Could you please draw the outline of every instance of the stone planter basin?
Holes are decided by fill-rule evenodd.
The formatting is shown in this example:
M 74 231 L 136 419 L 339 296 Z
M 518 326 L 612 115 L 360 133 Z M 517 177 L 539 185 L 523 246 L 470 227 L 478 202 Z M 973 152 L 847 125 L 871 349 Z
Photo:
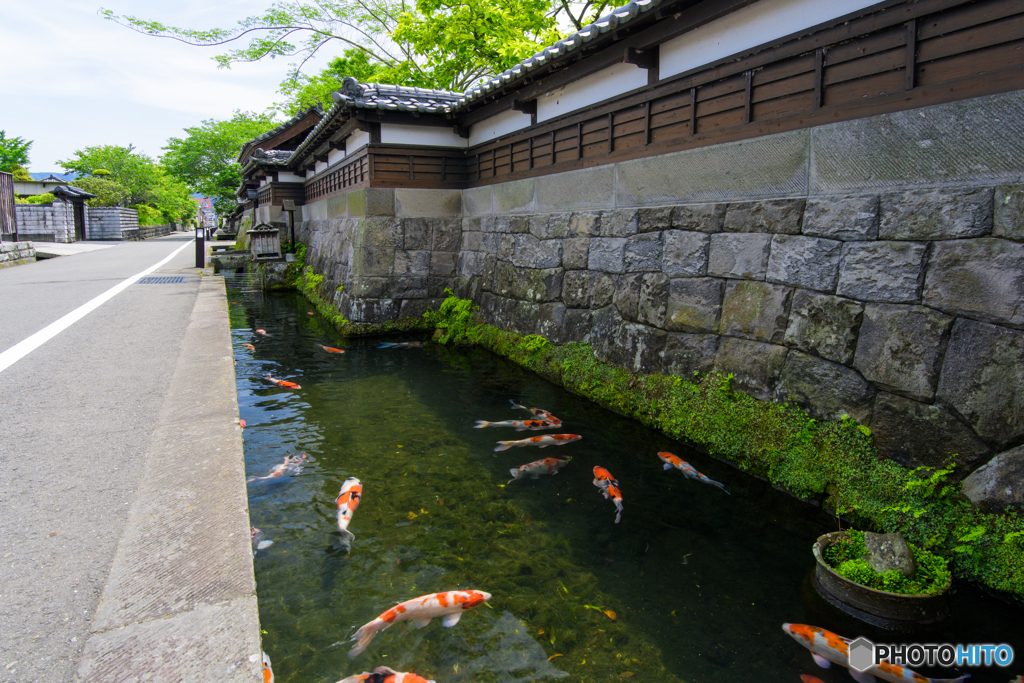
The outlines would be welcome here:
M 816 591 L 828 602 L 844 612 L 864 622 L 877 627 L 898 632 L 914 632 L 925 626 L 941 622 L 951 614 L 946 593 L 936 595 L 911 595 L 891 593 L 866 587 L 843 577 L 829 567 L 823 557 L 823 550 L 843 536 L 843 532 L 833 532 L 819 537 L 813 547 L 816 564 L 813 582 Z

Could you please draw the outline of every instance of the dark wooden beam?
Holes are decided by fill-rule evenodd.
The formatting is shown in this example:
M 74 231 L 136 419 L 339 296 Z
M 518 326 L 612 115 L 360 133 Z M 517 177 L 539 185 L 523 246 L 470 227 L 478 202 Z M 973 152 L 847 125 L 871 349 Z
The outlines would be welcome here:
M 626 47 L 624 51 L 623 62 L 628 64 L 632 64 L 644 69 L 650 69 L 657 68 L 658 64 L 658 54 L 655 45 L 655 49 L 639 50 L 634 47 Z
M 338 139 L 333 139 L 328 142 L 328 150 L 339 150 L 346 153 L 346 138 L 340 138 Z
M 917 18 L 909 20 L 907 24 L 906 49 L 906 74 L 905 89 L 912 90 L 916 84 L 916 60 L 917 38 Z
M 467 139 L 470 137 L 470 128 L 462 126 L 455 124 L 453 127 L 453 131 L 462 138 Z

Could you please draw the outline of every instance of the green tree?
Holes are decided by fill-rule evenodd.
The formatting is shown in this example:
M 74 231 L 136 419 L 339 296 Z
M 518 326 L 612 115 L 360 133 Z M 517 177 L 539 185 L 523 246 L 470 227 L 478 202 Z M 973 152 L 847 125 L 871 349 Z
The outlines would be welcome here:
M 180 221 L 196 214 L 196 202 L 191 199 L 192 191 L 188 186 L 172 175 L 162 166 L 157 166 L 156 182 L 151 188 L 151 200 L 147 203 L 160 211 L 169 221 Z
M 33 141 L 26 141 L 20 137 L 15 137 L 7 138 L 5 131 L 0 130 L 0 171 L 9 172 L 13 172 L 16 167 L 23 167 L 28 165 L 29 161 L 28 153 Z
M 249 140 L 273 128 L 276 124 L 271 114 L 258 114 L 236 110 L 232 118 L 224 121 L 204 120 L 200 126 L 185 128 L 187 136 L 183 138 L 173 137 L 167 141 L 161 162 L 170 174 L 204 196 L 213 198 L 216 210 L 223 215 L 236 207 L 235 190 L 241 182 L 240 167 L 236 160 L 242 145 Z
M 27 169 L 20 165 L 15 165 L 11 171 L 14 181 L 31 181 L 32 179 L 31 175 Z
M 352 77 L 362 83 L 379 82 L 382 65 L 378 62 L 371 62 L 369 54 L 363 50 L 349 48 L 344 51 L 344 57 L 334 57 L 325 69 L 315 76 L 311 77 L 301 73 L 287 79 L 281 83 L 279 92 L 287 97 L 285 103 L 276 103 L 275 107 L 292 116 L 318 103 L 326 110 L 334 103 L 330 95 L 340 88 L 345 77 Z
M 75 152 L 76 158 L 57 162 L 68 172 L 76 172 L 82 175 L 92 175 L 98 171 L 104 170 L 110 173 L 105 177 L 127 188 L 128 194 L 125 200 L 128 204 L 147 203 L 150 199 L 150 191 L 157 181 L 155 162 L 146 155 L 135 153 L 133 145 L 126 147 L 111 145 L 92 146 Z
M 420 0 L 304 0 L 277 0 L 262 15 L 245 18 L 232 29 L 195 30 L 176 27 L 103 9 L 99 12 L 108 19 L 144 34 L 175 39 L 192 45 L 224 47 L 236 41 L 249 41 L 244 47 L 233 48 L 213 58 L 222 66 L 282 56 L 300 58 L 293 64 L 283 87 L 302 87 L 301 70 L 309 59 L 327 45 L 364 52 L 368 63 L 381 66 L 373 75 L 381 82 L 461 91 L 480 79 L 498 73 L 556 40 L 557 16 L 564 11 L 560 0 Z M 593 1 L 583 5 L 593 9 Z
M 80 176 L 73 181 L 73 185 L 97 196 L 87 202 L 91 206 L 123 206 L 128 199 L 130 192 L 126 187 L 117 182 L 97 174 L 89 176 Z

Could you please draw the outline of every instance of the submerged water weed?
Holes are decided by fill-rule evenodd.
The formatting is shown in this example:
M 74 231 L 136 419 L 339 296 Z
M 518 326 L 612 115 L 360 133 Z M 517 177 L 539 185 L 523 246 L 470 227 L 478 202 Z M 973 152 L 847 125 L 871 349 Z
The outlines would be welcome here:
M 843 536 L 824 549 L 823 556 L 827 564 L 844 577 L 873 589 L 902 594 L 938 594 L 943 592 L 949 587 L 952 577 L 943 558 L 910 544 L 918 570 L 912 579 L 908 579 L 903 573 L 897 570 L 881 573 L 876 572 L 863 557 L 868 552 L 865 543 L 863 530 L 848 530 Z

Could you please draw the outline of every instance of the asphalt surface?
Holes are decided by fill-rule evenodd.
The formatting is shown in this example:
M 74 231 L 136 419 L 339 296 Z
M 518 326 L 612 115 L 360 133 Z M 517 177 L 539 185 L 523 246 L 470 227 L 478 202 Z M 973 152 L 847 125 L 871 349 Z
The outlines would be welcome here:
M 189 680 L 186 667 L 177 670 L 156 621 L 183 614 L 179 629 L 203 640 L 203 632 L 244 601 L 244 610 L 229 617 L 246 623 L 245 632 L 214 634 L 231 649 L 258 654 L 258 633 L 252 637 L 255 596 L 252 590 L 240 438 L 231 417 L 237 418 L 223 288 L 218 278 L 202 277 L 194 266 L 194 249 L 188 247 L 151 276 L 182 275 L 184 282 L 169 284 L 134 284 L 0 373 L 0 587 L 0 681 L 143 680 Z M 0 353 L 128 278 L 155 264 L 192 239 L 190 235 L 174 235 L 0 270 Z M 227 558 L 238 578 L 229 596 L 203 586 L 167 596 L 182 569 L 169 563 L 160 546 L 174 547 L 176 556 L 192 546 L 210 571 L 192 582 L 216 581 L 220 558 Z M 178 504 L 198 505 L 200 498 L 217 496 L 231 504 L 207 511 L 209 525 L 229 530 L 213 541 L 193 541 L 209 531 L 194 521 L 175 527 Z M 196 492 L 182 467 L 202 468 L 209 461 L 222 490 Z M 203 675 L 192 680 L 243 680 L 256 671 L 250 663 L 217 661 L 217 670 L 246 672 L 242 678 Z M 160 661 L 149 661 L 144 677 L 126 677 L 129 667 L 118 661 L 139 660 L 139 646 Z M 198 443 L 225 454 L 223 463 L 196 448 Z M 144 596 L 150 608 L 132 613 L 131 604 Z M 179 452 L 192 453 L 180 467 L 169 461 Z M 159 510 L 146 506 L 172 494 Z M 203 554 L 210 545 L 219 545 L 210 559 Z M 217 651 L 197 656 L 222 657 Z

